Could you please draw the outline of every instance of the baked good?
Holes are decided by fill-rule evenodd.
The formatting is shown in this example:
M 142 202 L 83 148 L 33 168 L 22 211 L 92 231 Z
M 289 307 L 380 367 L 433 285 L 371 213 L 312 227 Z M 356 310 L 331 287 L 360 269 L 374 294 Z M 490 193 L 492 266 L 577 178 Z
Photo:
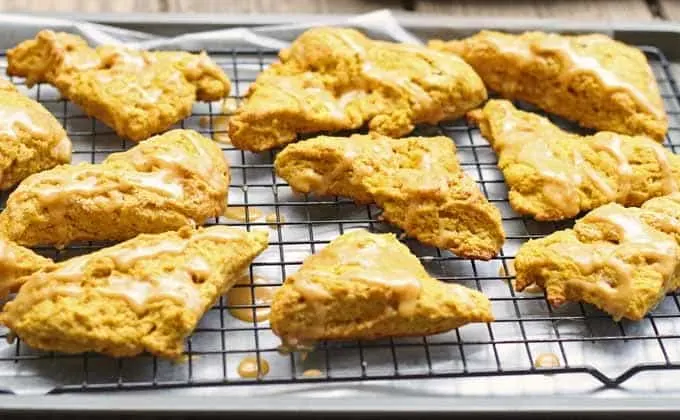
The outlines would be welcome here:
M 680 285 L 680 192 L 668 196 L 654 198 L 648 201 L 640 208 L 625 208 L 618 204 L 608 204 L 590 212 L 576 223 L 575 228 L 556 232 L 544 238 L 529 241 L 520 248 L 514 261 L 516 273 L 516 290 L 521 291 L 534 284 L 545 290 L 548 301 L 557 307 L 568 301 L 580 301 L 590 303 L 610 314 L 617 321 L 623 318 L 639 321 L 662 300 L 667 292 L 676 290 Z
M 7 190 L 14 186 L 29 175 L 51 168 L 57 165 L 70 162 L 71 158 L 71 143 L 60 123 L 42 105 L 18 92 L 15 86 L 8 81 L 0 78 L 0 141 L 2 145 L 0 152 L 0 190 Z
M 354 135 L 348 138 L 322 136 L 289 145 L 277 155 L 275 162 L 276 173 L 287 181 L 295 191 L 322 195 L 338 195 L 350 197 L 360 204 L 375 203 L 383 209 L 383 217 L 423 243 L 450 250 L 459 256 L 481 259 L 491 259 L 504 243 L 504 233 L 499 210 L 490 204 L 474 182 L 460 167 L 455 152 L 455 146 L 451 139 L 444 137 L 416 137 L 396 139 L 374 134 L 370 135 Z
M 135 141 L 140 141 L 169 128 L 177 122 L 190 115 L 194 100 L 213 101 L 222 99 L 229 94 L 230 82 L 220 67 L 204 53 L 194 54 L 177 51 L 148 52 L 114 45 L 105 45 L 95 48 L 88 46 L 85 40 L 76 35 L 43 30 L 34 39 L 25 41 L 7 51 L 8 67 L 7 72 L 11 75 L 25 77 L 28 85 L 44 82 L 54 84 L 63 96 L 82 107 L 86 113 L 100 120 L 115 130 L 117 134 Z
M 45 268 L 51 267 L 54 263 L 51 259 L 39 255 L 27 248 L 22 247 L 4 238 L 0 238 L 0 299 L 4 299 L 10 293 L 18 291 L 20 286 L 23 284 L 27 276 Z
M 27 178 L 9 196 L 5 209 L 0 215 L 0 235 L 25 246 L 44 245 L 64 246 L 74 241 L 97 240 L 125 240 L 142 233 L 159 233 L 189 225 L 202 224 L 207 218 L 219 216 L 225 210 L 229 179 L 228 166 L 220 149 L 215 143 L 192 130 L 172 130 L 162 135 L 156 136 L 125 152 L 111 154 L 100 164 L 81 163 L 76 165 L 62 165 Z
M 462 57 L 479 73 L 487 87 L 508 99 L 517 99 L 531 103 L 547 111 L 577 122 L 585 127 L 631 135 L 646 135 L 658 141 L 663 141 L 668 125 L 662 99 L 652 70 L 644 54 L 639 50 L 602 34 L 564 36 L 552 33 L 528 32 L 517 35 L 491 31 L 484 31 L 465 39 L 446 42 L 435 40 L 428 45 L 435 50 L 451 52 Z
M 230 120 L 229 132 L 233 145 L 243 150 L 263 151 L 295 141 L 299 134 L 356 129 L 366 125 L 370 131 L 396 137 L 406 135 L 419 123 L 433 123 L 459 117 L 486 99 L 486 91 L 482 82 L 469 65 L 457 57 L 414 45 L 400 44 L 370 40 L 355 29 L 321 27 L 308 30 L 295 40 L 290 48 L 280 51 L 280 60 L 262 72 L 248 90 L 245 101 Z
M 28 277 L 14 300 L 4 306 L 0 321 L 32 348 L 70 353 L 97 352 L 116 357 L 134 356 L 145 351 L 158 356 L 177 359 L 181 356 L 185 339 L 193 330 L 202 316 L 235 282 L 256 256 L 266 248 L 269 234 L 265 231 L 247 232 L 241 229 L 222 226 L 201 229 L 183 228 L 178 231 L 152 235 L 144 234 L 120 244 L 62 262 Z
M 312 341 L 331 339 L 372 339 L 401 336 L 418 336 L 444 332 L 471 322 L 489 322 L 493 320 L 490 302 L 482 293 L 459 285 L 441 282 L 428 274 L 415 256 L 391 234 L 373 234 L 363 230 L 355 230 L 338 237 L 322 250 L 306 259 L 298 271 L 287 278 L 283 286 L 275 293 L 270 318 L 272 330 L 281 338 L 284 345 L 294 348 L 306 347 Z
M 521 214 L 533 216 L 538 220 L 560 220 L 574 217 L 580 212 L 589 210 L 611 202 L 616 202 L 626 206 L 639 206 L 650 198 L 669 194 L 677 190 L 680 179 L 680 158 L 647 136 L 630 136 L 609 132 L 599 132 L 590 136 L 581 136 L 564 131 L 542 116 L 518 110 L 507 100 L 491 100 L 483 108 L 470 113 L 498 155 L 498 166 L 502 171 L 509 189 L 509 201 L 514 210 Z

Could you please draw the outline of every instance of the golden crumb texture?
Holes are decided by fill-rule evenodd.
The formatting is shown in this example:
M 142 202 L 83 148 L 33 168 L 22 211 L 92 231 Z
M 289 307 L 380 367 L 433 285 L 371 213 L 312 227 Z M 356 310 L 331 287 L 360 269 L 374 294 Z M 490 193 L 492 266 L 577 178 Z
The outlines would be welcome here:
M 32 348 L 70 353 L 97 352 L 116 357 L 129 357 L 145 352 L 172 359 L 180 359 L 185 339 L 193 330 L 202 316 L 235 282 L 255 257 L 267 247 L 268 233 L 264 231 L 247 232 L 238 228 L 215 226 L 201 229 L 183 228 L 178 231 L 152 235 L 144 234 L 128 241 L 96 252 L 67 260 L 28 276 L 15 299 L 4 306 L 0 321 Z
M 459 55 L 477 71 L 488 88 L 508 99 L 527 101 L 547 111 L 577 122 L 585 127 L 631 135 L 645 135 L 662 142 L 668 127 L 668 120 L 653 72 L 643 52 L 636 48 L 614 40 L 604 34 L 592 34 L 572 36 L 534 32 L 515 35 L 491 31 L 484 31 L 465 39 L 446 42 L 434 40 L 429 43 L 430 48 Z
M 191 130 L 174 130 L 151 138 L 124 152 L 111 154 L 100 164 L 81 163 L 76 165 L 62 165 L 26 178 L 8 198 L 5 210 L 0 215 L 0 236 L 26 246 L 43 245 L 65 246 L 74 241 L 99 240 L 127 240 L 141 233 L 159 233 L 189 225 L 201 225 L 207 218 L 219 216 L 225 210 L 229 181 L 229 169 L 221 150 L 214 142 Z
M 283 343 L 294 348 L 311 341 L 330 339 L 376 339 L 385 337 L 418 336 L 439 333 L 473 322 L 489 322 L 493 320 L 490 302 L 482 293 L 459 285 L 445 283 L 431 277 L 412 253 L 391 234 L 372 234 L 362 229 L 346 233 L 332 241 L 326 248 L 306 259 L 296 273 L 288 277 L 273 299 L 270 320 L 273 332 L 281 338 Z
M 0 237 L 0 299 L 6 298 L 8 294 L 18 291 L 21 286 L 29 275 L 46 268 L 53 266 L 54 262 L 50 259 L 37 254 L 30 249 L 20 246 L 9 240 Z
M 516 289 L 520 291 L 534 284 L 545 290 L 548 301 L 556 307 L 568 301 L 591 303 L 611 315 L 617 321 L 621 319 L 640 320 L 664 298 L 666 293 L 677 289 L 680 284 L 680 192 L 651 199 L 640 208 L 626 207 L 613 203 L 597 208 L 578 221 L 574 228 L 556 232 L 544 238 L 529 241 L 520 248 L 515 259 Z
M 500 213 L 486 198 L 474 182 L 461 168 L 457 159 L 453 141 L 446 137 L 415 137 L 395 139 L 376 134 L 368 135 L 354 135 L 348 138 L 322 136 L 289 145 L 277 155 L 275 162 L 276 173 L 287 181 L 297 192 L 347 196 L 362 204 L 375 203 L 383 209 L 383 217 L 423 243 L 450 250 L 460 256 L 481 259 L 490 259 L 498 252 L 504 241 L 504 234 Z
M 230 83 L 223 70 L 204 53 L 194 54 L 177 51 L 165 51 L 149 52 L 113 45 L 103 45 L 96 48 L 89 47 L 85 40 L 76 35 L 43 30 L 36 35 L 35 39 L 28 40 L 7 51 L 8 67 L 7 71 L 9 75 L 25 77 L 29 86 L 38 83 L 46 82 L 55 86 L 63 96 L 82 107 L 88 115 L 95 117 L 114 129 L 117 134 L 135 141 L 139 141 L 166 130 L 177 122 L 190 115 L 193 101 L 218 101 L 230 94 Z
M 307 30 L 279 55 L 280 60 L 259 74 L 255 82 L 249 89 L 244 103 L 230 120 L 230 137 L 235 147 L 253 151 L 263 151 L 295 141 L 300 134 L 356 129 L 366 125 L 370 131 L 396 137 L 406 135 L 419 123 L 433 123 L 462 116 L 467 111 L 481 104 L 486 98 L 486 91 L 482 81 L 469 65 L 458 57 L 414 45 L 375 41 L 352 29 L 321 27 Z
M 2 145 L 0 151 L 0 190 L 8 190 L 30 175 L 66 163 L 70 162 L 72 145 L 63 128 L 59 122 L 50 112 L 37 102 L 20 93 L 11 82 L 0 78 L 0 141 Z
M 680 180 L 680 158 L 647 136 L 632 136 L 604 131 L 588 136 L 581 136 L 564 131 L 544 117 L 528 112 L 518 110 L 507 100 L 490 100 L 483 109 L 470 112 L 470 116 L 479 126 L 484 137 L 488 139 L 498 156 L 498 163 L 509 189 L 509 201 L 514 211 L 544 221 L 573 218 L 580 213 L 613 202 L 628 206 L 639 206 L 651 198 L 670 194 L 677 191 Z

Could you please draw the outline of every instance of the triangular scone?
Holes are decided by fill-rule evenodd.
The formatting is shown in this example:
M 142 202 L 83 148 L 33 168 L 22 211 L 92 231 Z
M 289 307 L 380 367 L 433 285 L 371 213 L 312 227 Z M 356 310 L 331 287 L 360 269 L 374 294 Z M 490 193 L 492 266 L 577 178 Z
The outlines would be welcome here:
M 582 211 L 586 211 L 614 201 L 627 206 L 639 206 L 650 198 L 665 195 L 677 191 L 680 180 L 680 158 L 646 136 L 630 136 L 608 132 L 600 132 L 591 136 L 580 136 L 563 131 L 544 117 L 531 113 L 517 110 L 508 100 L 491 100 L 482 109 L 471 112 L 470 117 L 478 122 L 483 135 L 488 139 L 498 156 L 498 165 L 502 171 L 509 189 L 509 201 L 514 210 L 519 213 L 533 216 L 538 220 L 558 220 L 572 218 Z
M 28 277 L 27 276 L 45 268 L 51 267 L 55 263 L 50 259 L 39 255 L 27 248 L 22 247 L 4 238 L 0 238 L 0 299 L 4 298 L 10 293 L 18 291 L 20 287 Z
M 158 233 L 188 225 L 201 224 L 209 217 L 216 217 L 224 211 L 229 181 L 229 169 L 220 148 L 212 141 L 191 130 L 174 130 L 150 139 L 125 152 L 111 154 L 100 164 L 63 165 L 26 178 L 9 197 L 5 209 L 0 215 L 0 235 L 23 245 L 51 244 L 61 246 L 80 240 L 125 240 L 142 233 Z
M 71 143 L 62 126 L 50 112 L 37 102 L 19 93 L 14 85 L 4 79 L 0 79 L 0 155 L 0 190 L 9 189 L 30 175 L 71 161 Z
M 322 136 L 290 145 L 278 154 L 275 163 L 276 173 L 289 182 L 294 190 L 305 193 L 313 192 L 322 195 L 338 195 L 352 197 L 357 203 L 375 203 L 383 209 L 384 218 L 403 229 L 406 233 L 424 243 L 452 251 L 460 256 L 481 259 L 491 259 L 504 243 L 504 233 L 499 210 L 489 203 L 476 184 L 460 167 L 452 140 L 445 137 L 416 137 L 397 139 L 376 135 L 354 135 L 348 138 Z
M 367 125 L 371 131 L 395 137 L 406 135 L 419 123 L 432 123 L 459 117 L 486 99 L 486 90 L 481 80 L 468 64 L 456 56 L 438 52 L 419 46 L 370 40 L 354 29 L 321 27 L 308 30 L 295 40 L 291 46 L 280 53 L 280 61 L 260 73 L 246 95 L 246 101 L 230 120 L 230 138 L 235 147 L 253 151 L 263 151 L 295 141 L 299 134 L 354 129 Z
M 13 301 L 6 304 L 0 317 L 0 321 L 27 344 L 38 349 L 75 353 L 91 351 L 118 357 L 133 356 L 146 351 L 155 355 L 171 358 L 180 358 L 185 338 L 192 332 L 199 320 L 221 295 L 230 289 L 250 262 L 267 247 L 267 231 L 247 232 L 243 229 L 214 226 L 209 228 L 194 230 L 186 227 L 179 231 L 153 235 L 141 235 L 129 241 L 84 256 L 76 257 L 39 272 L 29 277 Z
M 25 41 L 7 51 L 8 75 L 26 77 L 28 85 L 41 82 L 47 82 L 57 87 L 62 95 L 82 107 L 88 115 L 95 117 L 114 129 L 120 135 L 138 142 L 165 130 L 191 113 L 192 105 L 195 100 L 208 101 L 220 100 L 229 94 L 230 83 L 221 68 L 204 53 L 196 54 L 173 51 L 147 52 L 118 46 L 108 45 L 92 48 L 79 36 L 43 30 L 34 39 Z
M 611 315 L 616 320 L 624 319 L 639 320 L 662 300 L 666 293 L 680 287 L 680 192 L 668 196 L 651 199 L 640 208 L 626 208 L 616 204 L 610 204 L 597 208 L 578 221 L 573 229 L 559 231 L 541 239 L 529 241 L 520 248 L 514 262 L 516 273 L 516 288 L 519 292 L 533 284 L 545 289 L 548 301 L 556 307 L 568 301 L 581 301 L 593 304 Z
M 536 105 L 547 111 L 577 122 L 586 127 L 633 135 L 647 135 L 661 142 L 668 128 L 668 121 L 654 75 L 643 53 L 637 49 L 600 34 L 565 36 L 535 32 L 513 35 L 490 31 L 483 31 L 467 39 L 447 42 L 431 41 L 429 46 L 437 50 L 452 52 L 464 58 L 480 75 L 488 87 L 506 98 L 523 100 Z
M 490 302 L 482 293 L 459 285 L 445 283 L 431 277 L 412 253 L 391 234 L 373 234 L 363 230 L 356 230 L 338 237 L 320 252 L 307 258 L 297 272 L 288 278 L 274 296 L 270 318 L 272 328 L 285 345 L 296 347 L 306 342 L 327 339 L 374 339 L 386 337 L 429 335 L 446 331 L 471 322 L 489 322 L 493 320 Z

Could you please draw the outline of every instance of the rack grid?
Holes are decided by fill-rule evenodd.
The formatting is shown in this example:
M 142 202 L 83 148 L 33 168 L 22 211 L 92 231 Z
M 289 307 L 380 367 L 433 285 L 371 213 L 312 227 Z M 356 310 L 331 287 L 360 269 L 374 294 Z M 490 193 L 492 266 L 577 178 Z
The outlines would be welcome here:
M 374 341 L 321 342 L 309 355 L 278 353 L 278 341 L 265 321 L 247 323 L 233 318 L 228 311 L 235 308 L 224 297 L 206 314 L 192 336 L 187 339 L 185 363 L 173 363 L 145 355 L 129 359 L 115 359 L 95 354 L 69 355 L 32 350 L 19 341 L 0 344 L 0 375 L 3 379 L 2 392 L 12 392 L 27 386 L 49 393 L 225 385 L 272 384 L 389 379 L 439 378 L 539 374 L 587 373 L 607 387 L 617 387 L 641 371 L 680 369 L 680 302 L 677 294 L 671 292 L 658 308 L 639 322 L 613 322 L 610 317 L 585 304 L 570 304 L 553 310 L 541 295 L 513 292 L 510 265 L 521 243 L 569 226 L 574 222 L 542 223 L 515 214 L 508 205 L 506 188 L 493 151 L 476 128 L 461 120 L 416 129 L 419 135 L 448 135 L 456 145 L 462 166 L 476 181 L 489 200 L 501 210 L 508 240 L 497 257 L 487 262 L 467 260 L 400 236 L 433 276 L 447 282 L 454 282 L 483 291 L 490 299 L 497 319 L 493 323 L 469 325 L 447 333 L 417 338 L 398 338 Z M 380 220 L 380 210 L 373 206 L 359 206 L 344 198 L 322 198 L 295 194 L 272 170 L 277 150 L 255 155 L 221 144 L 232 168 L 229 205 L 245 207 L 245 222 L 219 217 L 209 222 L 250 228 L 268 225 L 271 229 L 270 248 L 249 268 L 251 278 L 256 275 L 266 279 L 265 283 L 235 286 L 251 288 L 277 286 L 311 254 L 348 229 L 363 227 L 376 232 L 401 232 Z M 111 129 L 85 115 L 79 108 L 61 98 L 54 88 L 43 83 L 28 89 L 22 79 L 12 80 L 20 89 L 43 104 L 60 119 L 74 143 L 73 162 L 99 162 L 110 153 L 123 151 L 135 144 L 118 138 Z M 238 103 L 256 74 L 276 59 L 276 50 L 242 49 L 208 52 L 225 69 L 233 83 L 231 99 Z M 666 57 L 657 47 L 641 46 L 655 72 L 671 123 L 665 146 L 674 151 L 680 146 L 680 94 Z M 196 104 L 192 115 L 177 126 L 195 129 L 209 137 L 226 134 L 220 103 Z M 271 364 L 270 374 L 251 379 L 240 378 L 235 370 L 243 356 L 254 356 Z M 37 251 L 60 260 L 99 248 L 102 244 L 82 243 L 59 250 L 43 247 Z M 536 357 L 549 352 L 559 360 L 559 367 L 536 368 Z M 253 207 L 271 216 L 249 220 Z M 237 307 L 254 311 L 267 305 L 252 304 Z M 321 376 L 305 376 L 306 369 L 319 369 Z M 575 130 L 579 129 L 551 116 L 552 120 Z M 7 69 L 4 55 L 0 60 L 0 70 Z M 0 337 L 5 339 L 8 330 L 1 328 Z

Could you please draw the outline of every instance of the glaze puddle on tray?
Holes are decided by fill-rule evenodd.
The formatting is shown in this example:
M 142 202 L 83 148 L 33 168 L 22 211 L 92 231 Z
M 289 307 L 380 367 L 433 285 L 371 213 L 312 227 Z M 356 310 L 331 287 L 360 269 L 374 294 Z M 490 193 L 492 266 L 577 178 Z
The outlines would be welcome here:
M 250 287 L 233 287 L 227 292 L 226 296 L 229 306 L 244 305 L 267 305 L 267 307 L 247 308 L 239 308 L 229 307 L 230 314 L 241 321 L 250 322 L 256 321 L 260 322 L 268 319 L 271 311 L 270 306 L 274 293 L 278 287 L 274 286 L 252 286 Z M 237 281 L 236 286 L 251 286 L 250 277 L 247 273 Z M 271 281 L 259 276 L 254 276 L 252 285 L 258 285 L 271 284 Z
M 266 360 L 260 357 L 258 369 L 258 362 L 257 357 L 253 356 L 246 356 L 240 362 L 237 370 L 239 375 L 243 378 L 260 378 L 266 376 L 269 372 L 270 369 L 269 364 Z

